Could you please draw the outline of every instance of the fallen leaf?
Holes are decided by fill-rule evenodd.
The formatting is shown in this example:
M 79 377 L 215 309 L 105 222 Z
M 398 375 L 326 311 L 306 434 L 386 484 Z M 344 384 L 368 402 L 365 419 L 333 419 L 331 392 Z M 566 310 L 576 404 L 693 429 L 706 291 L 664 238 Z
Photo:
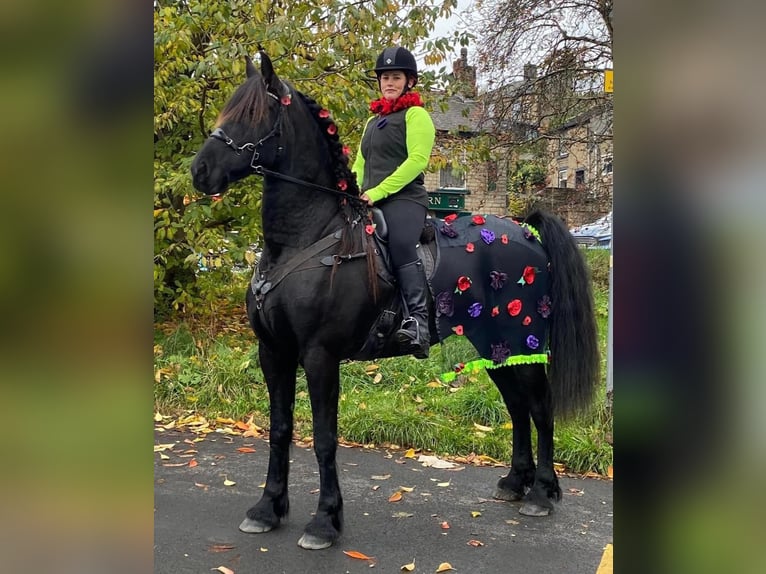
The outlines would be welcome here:
M 513 425 L 512 422 L 507 422 L 503 424 L 501 428 L 505 430 L 511 430 L 513 429 Z
M 472 539 L 470 540 L 469 540 L 467 544 L 472 546 L 475 547 L 484 546 L 484 543 L 478 540 Z
M 410 487 L 400 486 L 400 491 L 406 492 L 409 493 L 413 491 L 414 491 L 414 487 Z
M 577 496 L 581 496 L 585 493 L 582 489 L 572 488 L 568 488 L 566 493 L 571 494 Z
M 167 444 L 158 444 L 154 445 L 154 452 L 161 452 L 165 450 L 172 449 L 175 445 L 177 443 L 169 443 Z
M 268 552 L 268 548 L 260 547 L 260 551 L 263 552 Z
M 382 373 L 378 372 L 373 379 L 373 383 L 380 383 L 383 377 Z
M 379 365 L 375 364 L 370 364 L 365 367 L 365 370 L 366 374 L 370 375 L 376 371 L 380 368 Z
M 158 422 L 162 421 L 164 417 L 158 412 L 156 412 L 154 416 L 154 421 Z
M 390 478 L 392 476 L 389 474 L 385 474 L 387 475 L 375 475 L 371 476 L 371 479 L 376 480 L 386 480 Z
M 221 552 L 225 552 L 236 548 L 236 546 L 232 544 L 212 544 L 208 549 L 209 552 L 214 552 L 216 553 Z
M 224 483 L 223 481 L 224 486 L 232 486 L 236 484 L 236 482 L 234 481 L 232 481 L 227 478 L 225 478 Z
M 234 571 L 224 566 L 220 566 L 216 568 L 211 568 L 211 570 L 216 571 L 218 571 L 224 574 L 234 574 Z
M 320 490 L 321 489 L 317 488 L 310 491 L 310 494 L 316 494 L 320 492 Z
M 514 520 L 510 519 L 509 520 L 505 520 L 505 521 L 507 524 L 518 525 L 519 523 L 519 521 Z
M 613 478 L 613 467 L 614 466 L 610 465 L 607 470 L 607 475 L 609 478 Z
M 413 513 L 401 512 L 397 512 L 393 514 L 392 513 L 392 517 L 397 518 L 407 518 L 412 517 L 415 515 Z
M 375 491 L 377 491 L 380 487 L 380 485 L 374 485 L 373 487 L 372 485 L 372 490 Z
M 442 562 L 439 566 L 436 571 L 436 573 L 445 572 L 447 571 L 454 570 L 450 563 L 446 562 Z
M 360 552 L 354 551 L 343 551 L 343 553 L 352 558 L 363 560 L 372 560 L 372 558 Z
M 423 402 L 423 399 L 418 395 L 416 395 L 413 400 L 415 402 L 419 404 Z
M 474 519 L 475 518 L 482 515 L 480 511 L 471 511 L 471 515 Z
M 196 487 L 202 488 L 206 491 L 209 487 L 209 485 L 195 482 L 196 483 L 194 483 Z
M 228 418 L 216 417 L 216 422 L 223 424 L 236 424 L 236 421 L 230 418 Z
M 239 447 L 241 448 L 237 448 L 237 451 L 241 453 L 255 453 L 256 451 L 257 450 L 251 447 Z
M 404 455 L 405 458 L 415 458 L 415 450 L 412 448 L 411 448 L 407 450 Z
M 450 481 L 446 481 L 448 482 L 443 482 L 437 483 L 437 486 L 440 487 L 446 487 L 450 486 Z
M 439 388 L 443 386 L 443 384 L 439 382 L 435 381 L 432 381 L 428 383 L 427 382 L 426 387 L 433 388 Z
M 198 466 L 198 461 L 197 463 L 196 459 L 193 459 L 189 461 L 188 466 L 192 468 Z
M 444 521 L 440 523 L 441 528 L 444 529 L 450 529 L 450 526 L 448 522 L 446 521 Z
M 397 491 L 391 495 L 388 500 L 390 502 L 397 502 L 401 500 L 402 499 L 402 495 L 401 491 Z
M 161 460 L 166 460 L 170 458 L 169 456 L 161 452 L 159 452 Z
M 265 488 L 266 484 L 265 482 L 262 483 L 257 486 L 260 488 Z
M 440 469 L 448 469 L 457 466 L 456 464 L 439 458 L 440 457 L 429 455 L 420 455 L 417 461 L 423 464 L 422 466 Z
M 475 423 L 473 425 L 475 429 L 485 432 L 492 432 L 493 428 Z
M 411 572 L 415 569 L 415 565 L 414 560 L 411 563 L 401 566 L 400 570 L 402 571 Z
M 188 464 L 186 463 L 183 462 L 179 463 L 166 463 L 162 465 L 165 467 L 176 467 L 185 466 Z

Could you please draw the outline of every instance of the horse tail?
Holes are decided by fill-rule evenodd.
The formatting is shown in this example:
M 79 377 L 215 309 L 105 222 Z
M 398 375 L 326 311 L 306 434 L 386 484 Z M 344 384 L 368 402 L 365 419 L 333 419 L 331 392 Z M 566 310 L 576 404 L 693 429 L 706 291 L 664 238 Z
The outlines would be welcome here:
M 525 222 L 537 229 L 550 261 L 551 279 L 551 307 L 549 344 L 551 353 L 548 374 L 552 390 L 554 411 L 557 416 L 568 417 L 586 409 L 592 401 L 595 389 L 600 380 L 600 357 L 595 314 L 589 269 L 579 248 L 561 219 L 549 213 L 537 210 L 526 217 Z

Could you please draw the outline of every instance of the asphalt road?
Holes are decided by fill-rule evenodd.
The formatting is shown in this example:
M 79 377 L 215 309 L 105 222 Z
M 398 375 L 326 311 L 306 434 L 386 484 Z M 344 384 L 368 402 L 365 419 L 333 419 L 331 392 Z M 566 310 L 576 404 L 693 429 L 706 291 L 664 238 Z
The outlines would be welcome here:
M 290 515 L 280 528 L 266 534 L 245 534 L 237 530 L 246 510 L 259 499 L 267 468 L 268 446 L 265 440 L 210 433 L 203 441 L 191 443 L 198 435 L 174 431 L 155 434 L 155 444 L 175 445 L 155 455 L 155 574 L 207 573 L 223 565 L 238 574 L 338 574 L 372 572 L 399 573 L 404 565 L 414 562 L 416 573 L 434 573 L 442 562 L 448 562 L 457 573 L 596 574 L 606 545 L 612 543 L 612 482 L 607 480 L 559 477 L 564 496 L 550 517 L 534 518 L 518 514 L 519 504 L 491 500 L 497 478 L 507 473 L 507 468 L 463 466 L 462 470 L 435 469 L 403 456 L 404 452 L 340 447 L 337 455 L 344 503 L 345 527 L 341 539 L 329 549 L 314 551 L 303 550 L 296 544 L 317 503 L 319 480 L 313 450 L 293 446 L 290 480 Z M 357 551 L 374 559 L 369 561 L 351 558 L 342 551 Z M 410 488 L 397 503 L 387 499 L 402 487 Z M 252 449 L 256 452 L 238 452 L 238 448 Z M 469 541 L 482 543 L 473 547 Z

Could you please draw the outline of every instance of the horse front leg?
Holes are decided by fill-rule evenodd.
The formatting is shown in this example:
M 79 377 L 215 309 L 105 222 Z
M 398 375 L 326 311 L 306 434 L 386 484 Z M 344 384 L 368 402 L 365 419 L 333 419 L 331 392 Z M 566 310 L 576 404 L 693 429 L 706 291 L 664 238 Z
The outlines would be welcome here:
M 511 468 L 506 476 L 498 480 L 494 498 L 507 501 L 516 501 L 522 499 L 527 491 L 531 488 L 535 477 L 535 465 L 532 453 L 529 402 L 524 389 L 510 366 L 488 370 L 487 372 L 498 388 L 509 412 L 513 424 Z
M 260 362 L 266 381 L 270 402 L 270 445 L 268 469 L 265 488 L 262 496 L 258 503 L 247 511 L 245 519 L 238 528 L 242 531 L 249 533 L 260 533 L 269 531 L 279 526 L 281 519 L 287 515 L 289 508 L 288 489 L 289 451 L 292 440 L 294 403 L 295 399 L 297 357 L 294 352 L 277 354 L 262 343 L 258 346 Z
M 529 365 L 530 375 L 529 382 L 530 412 L 537 431 L 538 440 L 537 459 L 537 467 L 533 486 L 524 498 L 524 502 L 519 513 L 530 516 L 548 516 L 554 507 L 553 502 L 560 501 L 562 494 L 553 464 L 554 460 L 554 444 L 553 440 L 554 426 L 552 395 L 550 385 L 543 365 Z
M 304 364 L 312 408 L 314 448 L 319 468 L 320 488 L 318 505 L 314 516 L 304 529 L 304 533 L 298 542 L 299 547 L 314 550 L 329 547 L 339 538 L 343 524 L 343 503 L 339 483 L 336 462 L 338 401 L 339 397 L 339 361 L 322 348 L 315 347 L 307 352 L 304 358 Z

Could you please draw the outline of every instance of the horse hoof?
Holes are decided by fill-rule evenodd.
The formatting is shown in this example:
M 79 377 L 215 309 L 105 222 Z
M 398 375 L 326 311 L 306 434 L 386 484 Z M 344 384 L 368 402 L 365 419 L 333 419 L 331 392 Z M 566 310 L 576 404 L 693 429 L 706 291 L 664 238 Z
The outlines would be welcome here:
M 521 506 L 519 513 L 523 515 L 535 517 L 539 517 L 548 516 L 552 510 L 549 508 L 532 503 L 526 503 Z
M 512 502 L 520 500 L 522 496 L 512 491 L 504 490 L 499 488 L 494 492 L 493 498 L 504 501 Z
M 245 518 L 239 527 L 239 530 L 246 533 L 264 533 L 272 530 L 273 526 L 248 518 Z
M 303 534 L 298 542 L 298 546 L 299 546 L 305 549 L 314 550 L 318 550 L 330 547 L 332 545 L 332 541 L 328 541 L 309 534 Z

